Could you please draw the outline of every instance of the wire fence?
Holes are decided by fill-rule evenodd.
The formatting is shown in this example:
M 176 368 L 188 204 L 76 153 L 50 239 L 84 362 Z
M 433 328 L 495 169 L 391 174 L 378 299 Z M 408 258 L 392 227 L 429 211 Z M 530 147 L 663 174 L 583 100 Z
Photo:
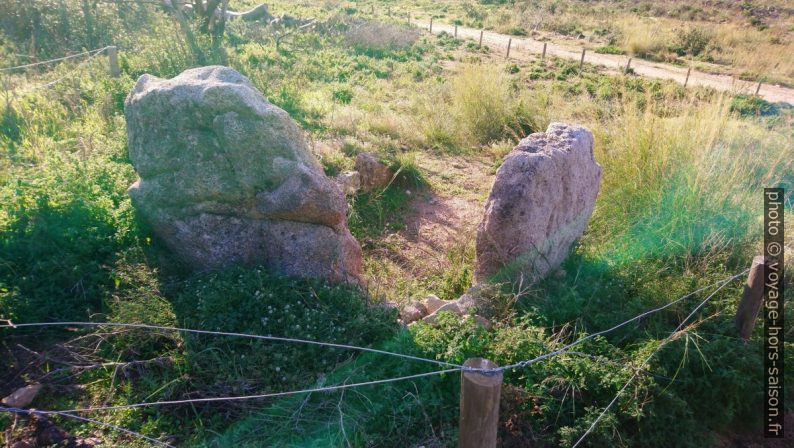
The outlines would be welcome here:
M 106 50 L 110 46 L 105 46 L 97 49 L 89 50 L 74 54 L 61 57 L 33 63 L 10 67 L 0 68 L 0 72 L 7 72 L 17 70 L 25 69 L 54 63 L 68 60 L 80 57 L 85 55 L 89 55 Z
M 519 369 L 564 353 L 578 354 L 569 350 L 590 339 L 609 333 L 652 314 L 658 313 L 710 288 L 717 288 L 696 306 L 671 334 L 664 339 L 659 345 L 640 365 L 633 369 L 634 373 L 588 429 L 572 447 L 578 446 L 593 430 L 626 389 L 641 372 L 646 372 L 645 367 L 652 357 L 676 336 L 684 326 L 705 304 L 730 283 L 748 272 L 749 268 L 725 279 L 697 289 L 666 304 L 639 314 L 608 329 L 590 334 L 560 348 L 528 360 L 493 368 L 473 368 L 450 362 L 359 346 L 277 336 L 205 330 L 132 323 L 102 322 L 57 322 L 15 323 L 9 320 L 0 320 L 0 328 L 13 329 L 60 326 L 111 327 L 119 327 L 145 330 L 170 331 L 228 337 L 250 338 L 278 342 L 303 344 L 373 353 L 443 366 L 445 369 L 398 377 L 298 390 L 241 396 L 230 396 L 144 402 L 121 405 L 87 407 L 61 410 L 39 410 L 4 407 L 0 407 L 0 412 L 26 413 L 41 415 L 58 415 L 98 424 L 166 446 L 170 445 L 133 431 L 75 415 L 79 413 L 120 410 L 154 406 L 180 405 L 184 404 L 257 400 L 303 394 L 334 391 L 403 381 L 458 372 L 468 372 L 486 375 L 496 375 L 508 370 Z
M 56 79 L 45 83 L 31 86 L 26 86 L 12 91 L 23 94 L 29 93 L 41 89 L 51 87 L 60 82 L 75 75 L 86 65 L 93 59 L 111 48 L 115 49 L 115 46 L 106 46 L 104 47 L 95 49 L 76 54 L 44 61 L 12 67 L 1 68 L 0 72 L 10 72 L 16 70 L 20 70 L 69 60 L 83 56 L 88 56 L 85 60 L 78 63 L 75 67 Z

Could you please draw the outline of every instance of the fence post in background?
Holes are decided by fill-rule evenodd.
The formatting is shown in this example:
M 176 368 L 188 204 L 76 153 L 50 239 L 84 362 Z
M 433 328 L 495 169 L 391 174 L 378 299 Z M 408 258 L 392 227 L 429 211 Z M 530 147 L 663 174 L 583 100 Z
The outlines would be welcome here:
M 432 34 L 433 21 L 433 17 L 430 18 L 429 28 L 429 32 Z
M 687 86 L 691 71 L 691 67 L 689 67 L 687 73 L 686 78 L 684 83 L 684 87 L 688 87 Z
M 544 60 L 545 58 L 547 47 L 547 42 L 544 42 L 543 44 L 543 48 L 541 58 L 541 60 Z
M 633 58 L 629 57 L 627 63 L 625 71 L 625 73 L 629 73 L 632 59 Z
M 389 5 L 387 8 L 387 16 L 390 17 L 391 17 L 391 8 Z
M 737 308 L 735 320 L 735 325 L 738 333 L 745 341 L 749 338 L 751 334 L 761 306 L 763 302 L 765 256 L 756 256 L 753 260 L 744 289 L 743 296 Z
M 107 50 L 108 50 L 109 72 L 112 77 L 117 77 L 120 75 L 120 71 L 118 63 L 117 52 L 117 46 L 109 46 Z
M 503 376 L 501 371 L 491 374 L 461 371 L 461 387 L 459 433 L 458 448 L 495 448 L 497 441 L 497 429 L 501 387 Z M 482 358 L 470 358 L 464 363 L 464 367 L 481 368 L 496 368 L 497 364 Z
M 458 33 L 458 27 L 456 24 L 454 27 L 454 38 L 457 39 Z
M 759 96 L 760 89 L 763 81 L 759 80 L 757 87 L 755 91 L 755 96 Z
M 580 62 L 580 70 L 583 66 L 583 61 L 584 63 L 586 49 L 584 47 L 582 50 Z
M 509 38 L 507 48 L 506 54 L 505 58 L 508 59 L 510 54 L 511 45 L 512 41 L 512 38 Z
M 479 38 L 479 42 L 478 47 L 482 48 L 483 31 L 484 30 L 481 30 Z

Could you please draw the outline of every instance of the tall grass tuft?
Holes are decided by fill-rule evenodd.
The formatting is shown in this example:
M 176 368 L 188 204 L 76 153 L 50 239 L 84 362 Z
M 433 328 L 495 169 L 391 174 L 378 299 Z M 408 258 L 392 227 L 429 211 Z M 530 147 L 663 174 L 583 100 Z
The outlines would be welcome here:
M 644 110 L 631 103 L 625 103 L 621 114 L 601 133 L 595 156 L 603 167 L 603 181 L 591 232 L 605 244 L 601 247 L 612 261 L 628 261 L 646 257 L 696 257 L 704 259 L 715 253 L 738 256 L 749 250 L 761 230 L 755 217 L 762 188 L 791 181 L 794 170 L 794 164 L 786 154 L 785 136 L 740 119 L 731 113 L 728 102 L 721 100 L 688 109 L 680 115 L 668 116 L 658 113 L 663 104 L 650 99 Z
M 450 113 L 456 119 L 462 134 L 474 142 L 484 144 L 501 138 L 510 116 L 510 84 L 505 72 L 489 65 L 464 65 L 452 81 L 450 92 Z

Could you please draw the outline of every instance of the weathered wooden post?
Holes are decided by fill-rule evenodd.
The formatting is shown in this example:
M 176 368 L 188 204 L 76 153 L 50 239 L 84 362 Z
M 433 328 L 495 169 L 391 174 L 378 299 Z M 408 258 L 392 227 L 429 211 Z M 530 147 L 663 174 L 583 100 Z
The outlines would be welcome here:
M 120 75 L 120 71 L 118 63 L 117 50 L 117 46 L 109 46 L 107 50 L 108 50 L 109 72 L 112 77 L 117 77 Z
M 541 58 L 541 60 L 544 60 L 545 58 L 547 47 L 547 42 L 544 42 L 543 44 L 543 48 Z
M 497 441 L 497 431 L 501 386 L 503 378 L 502 372 L 486 373 L 462 371 L 461 378 L 460 419 L 458 448 L 495 448 Z M 494 368 L 498 367 L 494 362 L 481 358 L 471 358 L 464 363 L 464 367 L 481 368 Z
M 762 83 L 762 82 L 763 81 L 759 80 L 757 87 L 755 91 L 755 96 L 758 96 L 759 94 Z
M 429 31 L 432 35 L 433 21 L 433 17 L 430 18 L 429 29 Z
M 458 35 L 458 27 L 456 24 L 454 27 L 454 38 L 457 39 Z
M 586 50 L 584 47 L 582 50 L 580 62 L 580 67 L 578 68 L 582 69 L 584 60 L 585 58 L 585 54 Z
M 512 41 L 512 38 L 509 38 L 507 47 L 506 56 L 505 58 L 508 59 L 510 54 L 511 45 Z
M 740 336 L 746 340 L 750 337 L 761 306 L 763 302 L 764 284 L 764 276 L 765 256 L 756 256 L 753 260 L 744 289 L 742 298 L 737 308 L 735 323 L 736 328 Z
M 684 84 L 684 87 L 688 87 L 687 86 L 691 71 L 691 67 L 688 67 L 688 69 Z
M 633 58 L 629 57 L 627 63 L 625 71 L 625 73 L 629 73 L 632 59 Z
M 483 30 L 481 30 L 479 38 L 479 42 L 478 47 L 481 48 L 482 46 L 483 34 Z

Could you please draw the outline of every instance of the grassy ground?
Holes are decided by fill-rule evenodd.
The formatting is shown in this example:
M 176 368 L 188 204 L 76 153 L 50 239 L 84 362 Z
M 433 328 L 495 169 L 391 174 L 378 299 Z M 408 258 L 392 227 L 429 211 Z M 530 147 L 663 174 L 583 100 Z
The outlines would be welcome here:
M 551 59 L 515 65 L 449 36 L 429 36 L 387 20 L 387 24 L 369 22 L 370 3 L 344 4 L 330 1 L 320 5 L 274 2 L 270 10 L 319 19 L 323 26 L 275 42 L 258 24 L 230 23 L 221 46 L 200 37 L 201 55 L 192 54 L 178 26 L 152 6 L 96 4 L 90 28 L 79 5 L 54 3 L 49 9 L 19 1 L 19 24 L 3 13 L 2 66 L 24 63 L 21 53 L 42 58 L 113 43 L 120 46 L 121 77 L 108 78 L 104 58 L 5 75 L 0 135 L 0 318 L 24 322 L 91 318 L 276 335 L 370 346 L 458 363 L 472 356 L 485 356 L 501 365 L 531 358 L 743 270 L 760 247 L 762 186 L 793 186 L 794 160 L 791 156 L 794 115 L 789 107 L 633 77 L 600 74 L 595 68 Z M 271 100 L 300 122 L 329 175 L 351 167 L 358 151 L 376 152 L 401 173 L 387 190 L 351 198 L 350 228 L 365 250 L 365 290 L 280 277 L 251 266 L 193 275 L 177 263 L 138 219 L 125 190 L 136 178 L 127 156 L 122 100 L 141 73 L 170 77 L 190 66 L 222 62 L 244 73 Z M 370 354 L 174 333 L 67 328 L 56 331 L 0 331 L 0 396 L 35 380 L 47 384 L 35 407 L 57 409 L 148 401 L 266 393 L 417 374 L 433 367 Z M 588 231 L 560 270 L 537 286 L 505 285 L 484 291 L 495 328 L 489 333 L 465 319 L 446 316 L 437 328 L 421 324 L 402 329 L 382 301 L 403 303 L 430 293 L 452 300 L 470 287 L 475 229 L 499 161 L 523 135 L 542 130 L 553 120 L 586 124 L 596 135 L 596 158 L 604 169 L 602 186 Z M 454 446 L 457 435 L 458 377 L 447 375 L 399 383 L 269 400 L 99 412 L 92 417 L 185 446 Z M 761 336 L 758 329 L 748 344 L 736 339 L 732 318 L 741 289 L 738 281 L 719 293 L 675 340 L 664 347 L 591 435 L 587 446 L 707 446 L 728 430 L 759 431 Z M 646 357 L 695 305 L 697 298 L 579 348 L 580 354 L 561 356 L 506 375 L 499 433 L 503 446 L 571 446 Z M 98 435 L 114 446 L 146 446 L 142 441 L 88 424 L 55 418 L 60 425 L 78 435 Z M 77 69 L 78 73 L 48 88 L 29 90 Z M 24 26 L 38 14 L 40 25 L 26 35 Z M 11 427 L 11 417 L 0 414 L 0 426 Z M 240 9 L 255 2 L 231 2 Z M 394 15 L 406 4 L 393 2 Z

